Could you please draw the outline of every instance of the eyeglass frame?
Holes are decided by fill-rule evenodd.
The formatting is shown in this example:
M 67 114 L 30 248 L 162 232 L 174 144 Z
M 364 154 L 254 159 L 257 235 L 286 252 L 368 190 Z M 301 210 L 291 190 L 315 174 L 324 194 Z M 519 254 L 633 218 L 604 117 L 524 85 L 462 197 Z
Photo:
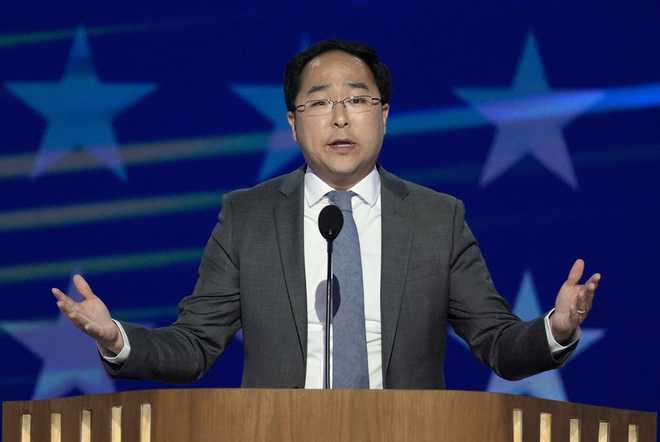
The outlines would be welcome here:
M 312 99 L 308 100 L 301 104 L 294 106 L 295 111 L 302 114 L 306 110 L 306 106 L 311 102 L 316 102 L 323 101 L 328 102 L 332 104 L 332 106 L 327 114 L 331 114 L 334 110 L 336 105 L 341 103 L 346 111 L 346 102 L 356 98 L 367 98 L 371 100 L 371 105 L 375 106 L 379 104 L 384 104 L 381 97 L 373 97 L 369 95 L 356 95 L 345 98 L 341 100 L 333 100 L 328 98 L 324 99 Z M 327 115 L 325 114 L 320 114 L 316 116 Z

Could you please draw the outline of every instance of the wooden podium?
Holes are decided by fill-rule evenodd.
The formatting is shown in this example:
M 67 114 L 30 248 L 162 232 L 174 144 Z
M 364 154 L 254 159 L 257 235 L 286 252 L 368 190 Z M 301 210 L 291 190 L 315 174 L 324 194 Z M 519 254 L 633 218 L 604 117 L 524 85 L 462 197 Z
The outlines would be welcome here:
M 467 442 L 577 441 L 582 442 L 656 442 L 656 414 L 568 403 L 511 395 L 477 392 L 424 390 L 334 390 L 182 389 L 140 391 L 36 401 L 3 402 L 3 441 L 8 442 L 148 442 L 289 441 L 312 442 L 320 441 Z

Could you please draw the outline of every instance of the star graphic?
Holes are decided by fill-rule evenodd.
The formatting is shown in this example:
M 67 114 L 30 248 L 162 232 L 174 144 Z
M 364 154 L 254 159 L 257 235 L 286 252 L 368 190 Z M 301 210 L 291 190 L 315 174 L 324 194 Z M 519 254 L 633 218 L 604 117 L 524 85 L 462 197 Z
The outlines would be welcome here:
M 578 189 L 578 182 L 562 132 L 564 126 L 579 115 L 586 112 L 605 96 L 605 92 L 601 90 L 586 90 L 553 91 L 548 84 L 535 38 L 531 34 L 527 40 L 511 89 L 479 88 L 457 89 L 456 93 L 467 102 L 483 117 L 497 126 L 497 133 L 481 175 L 481 185 L 486 186 L 505 172 L 528 154 L 532 156 L 567 184 L 574 189 Z
M 517 381 L 505 380 L 492 373 L 486 390 L 492 392 L 515 394 L 526 394 L 541 398 L 566 401 L 568 400 L 565 388 L 558 369 L 548 371 Z M 518 293 L 513 312 L 523 320 L 530 320 L 540 317 L 543 313 L 538 298 L 531 273 L 527 271 L 524 275 Z M 605 333 L 604 329 L 583 329 L 581 338 L 570 358 L 574 359 L 603 337 Z M 451 330 L 451 335 L 467 349 L 467 344 Z
M 43 365 L 34 390 L 33 399 L 41 399 L 62 396 L 76 389 L 85 394 L 92 394 L 114 392 L 115 388 L 113 381 L 103 370 L 95 343 L 71 323 L 64 315 L 60 314 L 55 321 L 30 321 L 4 322 L 0 323 L 0 328 L 12 336 L 43 361 Z M 82 298 L 71 279 L 67 292 L 72 298 L 78 300 Z
M 232 90 L 268 119 L 273 127 L 265 155 L 258 174 L 257 180 L 262 181 L 273 176 L 286 165 L 301 155 L 300 149 L 293 139 L 286 117 L 287 110 L 285 104 L 282 84 L 236 84 L 231 86 Z M 299 47 L 301 51 L 310 45 L 310 39 L 305 33 L 301 38 Z
M 274 175 L 283 167 L 294 159 L 299 157 L 300 151 L 292 136 L 286 117 L 286 108 L 281 85 L 246 85 L 231 85 L 232 90 L 251 105 L 271 122 L 273 127 L 265 156 L 260 168 L 257 180 L 262 181 Z
M 62 79 L 58 82 L 13 82 L 5 84 L 10 91 L 46 118 L 48 125 L 42 140 L 39 153 L 32 169 L 31 176 L 35 178 L 41 175 L 75 149 L 82 148 L 93 156 L 122 180 L 127 179 L 112 124 L 115 116 L 131 106 L 155 89 L 155 84 L 114 84 L 100 82 L 94 68 L 84 29 L 78 29 Z

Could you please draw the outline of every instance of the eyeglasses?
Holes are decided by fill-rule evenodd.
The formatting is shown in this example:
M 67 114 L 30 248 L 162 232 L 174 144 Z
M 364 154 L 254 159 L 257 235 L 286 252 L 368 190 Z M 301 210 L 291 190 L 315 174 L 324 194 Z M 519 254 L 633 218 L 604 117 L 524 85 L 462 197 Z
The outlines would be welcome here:
M 330 114 L 334 109 L 335 105 L 341 103 L 344 107 L 347 113 L 362 113 L 370 111 L 372 107 L 381 103 L 383 101 L 378 97 L 373 97 L 365 95 L 348 97 L 342 100 L 321 99 L 309 100 L 302 104 L 295 106 L 295 110 L 301 113 L 304 112 L 309 116 L 318 116 Z

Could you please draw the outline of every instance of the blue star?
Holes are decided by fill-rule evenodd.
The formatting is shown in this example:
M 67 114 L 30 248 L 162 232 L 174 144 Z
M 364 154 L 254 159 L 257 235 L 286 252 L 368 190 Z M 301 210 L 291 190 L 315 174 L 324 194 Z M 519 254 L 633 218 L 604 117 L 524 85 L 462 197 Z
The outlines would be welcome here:
M 274 175 L 293 160 L 301 156 L 301 152 L 294 140 L 286 117 L 287 111 L 285 104 L 282 84 L 249 85 L 238 84 L 231 86 L 232 90 L 252 106 L 270 121 L 273 127 L 269 143 L 266 149 L 266 153 L 256 181 L 262 181 Z M 301 38 L 299 47 L 301 51 L 310 45 L 309 35 L 303 34 Z
M 232 85 L 232 90 L 244 99 L 269 120 L 273 126 L 268 147 L 258 175 L 257 180 L 262 181 L 274 175 L 283 167 L 294 159 L 299 157 L 300 151 L 292 136 L 286 117 L 287 110 L 285 104 L 281 85 L 266 85 Z
M 578 183 L 562 132 L 563 126 L 581 114 L 586 112 L 605 96 L 605 92 L 600 90 L 578 90 L 553 92 L 549 87 L 535 39 L 531 34 L 528 39 L 511 88 L 507 89 L 473 88 L 455 90 L 466 101 L 483 117 L 497 126 L 498 130 L 481 175 L 481 185 L 486 186 L 513 166 L 527 154 L 531 155 L 572 188 L 577 189 Z
M 88 152 L 120 178 L 126 180 L 126 175 L 111 122 L 115 116 L 141 99 L 156 88 L 155 84 L 109 84 L 100 82 L 94 69 L 84 29 L 78 29 L 63 77 L 60 82 L 13 82 L 6 85 L 8 89 L 47 119 L 48 126 L 42 140 L 40 150 L 31 173 L 32 178 L 38 177 L 73 150 L 81 148 Z
M 567 394 L 559 370 L 551 370 L 517 381 L 507 381 L 492 373 L 486 391 L 514 394 L 526 394 L 537 397 L 549 399 L 567 401 Z M 525 272 L 517 297 L 513 312 L 524 320 L 530 320 L 540 317 L 543 313 L 541 309 L 534 283 L 530 272 Z M 579 355 L 604 336 L 606 330 L 600 329 L 582 329 L 582 336 L 576 348 L 571 356 L 571 361 Z
M 113 381 L 102 369 L 96 345 L 93 340 L 71 324 L 68 318 L 61 314 L 55 321 L 41 321 L 7 322 L 0 323 L 0 328 L 15 338 L 43 361 L 43 365 L 33 395 L 33 399 L 41 399 L 62 396 L 76 389 L 85 394 L 92 394 L 114 392 L 115 388 Z M 74 299 L 82 299 L 71 279 L 67 293 Z

